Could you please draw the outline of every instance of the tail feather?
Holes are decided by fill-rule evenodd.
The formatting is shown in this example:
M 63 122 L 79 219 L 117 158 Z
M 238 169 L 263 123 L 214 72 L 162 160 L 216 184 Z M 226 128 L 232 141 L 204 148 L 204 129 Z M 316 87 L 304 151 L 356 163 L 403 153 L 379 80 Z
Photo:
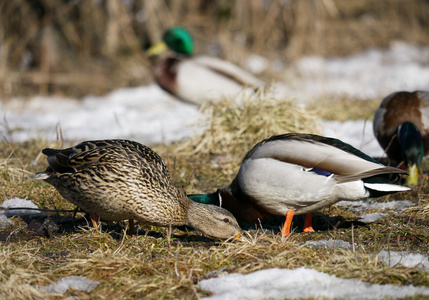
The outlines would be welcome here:
M 340 183 L 348 182 L 358 180 L 368 181 L 372 181 L 389 182 L 394 182 L 398 180 L 400 174 L 406 174 L 406 171 L 396 168 L 388 166 L 382 166 L 379 168 L 370 170 L 356 174 L 343 176 L 339 175 L 334 175 L 334 178 Z
M 370 193 L 370 197 L 378 197 L 386 195 L 393 193 L 412 190 L 411 189 L 411 188 L 394 184 L 390 183 L 374 183 L 364 182 L 364 185 L 366 188 Z
M 47 155 L 47 160 L 50 167 L 57 172 L 62 173 L 72 173 L 76 171 L 68 164 L 70 157 L 73 153 L 73 152 L 72 148 L 69 148 L 61 150 L 54 149 L 48 148 L 46 148 L 42 150 L 43 154 Z

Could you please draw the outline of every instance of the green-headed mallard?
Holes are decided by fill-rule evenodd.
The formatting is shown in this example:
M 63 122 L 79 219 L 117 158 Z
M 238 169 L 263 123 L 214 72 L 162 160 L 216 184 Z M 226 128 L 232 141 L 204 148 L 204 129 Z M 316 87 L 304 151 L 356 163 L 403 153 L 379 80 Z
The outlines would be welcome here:
M 423 91 L 410 92 L 402 91 L 391 94 L 384 98 L 375 114 L 373 122 L 373 127 L 374 133 L 380 145 L 385 151 L 389 158 L 397 163 L 403 162 L 408 171 L 407 184 L 411 186 L 418 184 L 418 168 L 422 161 L 423 157 L 429 153 L 429 92 Z
M 244 223 L 256 223 L 274 215 L 286 215 L 286 221 L 282 230 L 283 237 L 289 235 L 292 218 L 294 214 L 307 214 L 303 231 L 314 231 L 311 226 L 311 213 L 317 210 L 335 203 L 341 200 L 357 200 L 369 197 L 377 197 L 396 192 L 409 190 L 409 188 L 394 184 L 390 177 L 398 177 L 406 171 L 392 167 L 388 167 L 380 164 L 367 155 L 340 140 L 308 134 L 290 134 L 273 136 L 258 143 L 246 154 L 237 175 L 230 185 L 212 194 L 188 195 L 194 201 L 219 205 L 231 211 L 238 221 Z
M 158 55 L 168 48 L 172 50 L 174 53 L 158 63 L 155 68 L 154 73 L 155 79 L 161 88 L 175 96 L 185 101 L 200 105 L 207 102 L 219 102 L 223 97 L 232 98 L 241 92 L 244 87 L 249 87 L 254 89 L 264 87 L 265 83 L 241 68 L 229 62 L 218 58 L 206 56 L 201 56 L 191 57 L 193 50 L 193 41 L 191 36 L 184 28 L 178 27 L 174 27 L 165 32 L 161 43 L 156 44 L 146 51 L 149 56 Z
M 107 221 L 117 221 L 127 219 L 160 226 L 173 226 L 188 225 L 210 236 L 220 238 L 227 238 L 238 235 L 240 231 L 240 227 L 231 213 L 224 209 L 216 206 L 197 203 L 190 200 L 182 190 L 172 186 L 168 170 L 160 156 L 148 147 L 132 141 L 124 140 L 100 140 L 83 142 L 73 147 L 61 150 L 47 148 L 42 151 L 47 157 L 49 165 L 46 171 L 35 174 L 37 179 L 42 179 L 54 186 L 63 197 L 85 211 L 91 213 L 94 221 L 97 216 Z

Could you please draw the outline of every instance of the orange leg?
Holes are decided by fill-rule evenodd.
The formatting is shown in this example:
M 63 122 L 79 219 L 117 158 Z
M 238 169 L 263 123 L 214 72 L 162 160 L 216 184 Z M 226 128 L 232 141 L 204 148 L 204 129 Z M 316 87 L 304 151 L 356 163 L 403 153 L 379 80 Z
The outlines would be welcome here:
M 97 229 L 98 227 L 99 220 L 99 216 L 95 213 L 91 213 L 91 220 L 94 228 Z
M 129 230 L 131 235 L 135 235 L 136 233 L 134 222 L 134 220 L 133 219 L 129 219 Z
M 286 214 L 286 218 L 285 222 L 281 231 L 281 235 L 283 236 L 287 236 L 290 234 L 290 230 L 292 221 L 295 211 L 296 210 L 288 210 Z
M 308 213 L 307 215 L 306 213 L 305 219 L 303 232 L 315 232 L 312 226 L 312 213 Z

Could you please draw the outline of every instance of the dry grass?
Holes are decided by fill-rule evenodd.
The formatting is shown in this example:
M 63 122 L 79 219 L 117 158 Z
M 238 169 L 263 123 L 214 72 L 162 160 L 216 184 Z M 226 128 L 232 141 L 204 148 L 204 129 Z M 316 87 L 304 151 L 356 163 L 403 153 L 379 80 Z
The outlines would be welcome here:
M 314 234 L 296 233 L 285 239 L 277 234 L 283 220 L 269 224 L 265 229 L 248 229 L 243 241 L 214 241 L 185 228 L 174 229 L 171 245 L 165 239 L 165 229 L 140 225 L 140 236 L 125 235 L 118 227 L 104 227 L 109 233 L 86 228 L 78 228 L 74 232 L 66 221 L 71 219 L 71 213 L 48 213 L 53 219 L 63 221 L 60 232 L 50 238 L 36 235 L 22 219 L 16 217 L 14 225 L 0 230 L 0 296 L 18 299 L 56 299 L 76 295 L 84 299 L 113 298 L 127 299 L 144 298 L 170 299 L 187 298 L 195 299 L 208 294 L 198 287 L 197 281 L 214 276 L 212 271 L 247 273 L 272 267 L 289 268 L 308 267 L 344 278 L 351 278 L 379 284 L 411 284 L 429 287 L 429 273 L 412 268 L 390 267 L 377 261 L 374 255 L 383 249 L 427 254 L 429 250 L 428 216 L 429 198 L 429 185 L 427 179 L 423 179 L 420 186 L 409 193 L 399 194 L 379 200 L 408 199 L 416 203 L 415 207 L 367 226 L 352 222 L 357 216 L 345 208 L 334 206 L 315 214 L 314 226 L 321 231 Z M 271 134 L 288 131 L 304 131 L 306 127 L 318 130 L 312 113 L 304 110 L 285 100 L 275 105 L 267 99 L 260 102 L 247 102 L 242 106 L 227 105 L 203 108 L 212 115 L 207 130 L 198 138 L 168 146 L 157 146 L 153 147 L 165 158 L 170 168 L 174 185 L 184 186 L 188 192 L 204 192 L 229 183 L 237 171 L 240 162 L 246 151 L 257 141 Z M 73 206 L 64 200 L 50 185 L 32 179 L 30 175 L 45 168 L 47 163 L 39 156 L 41 149 L 49 145 L 42 141 L 33 141 L 22 144 L 0 143 L 0 152 L 2 156 L 0 200 L 18 197 L 33 200 L 40 208 L 69 209 Z M 93 292 L 69 291 L 64 296 L 54 295 L 47 296 L 36 289 L 37 285 L 47 285 L 69 275 L 83 276 L 101 283 Z M 357 250 L 327 249 L 315 249 L 305 246 L 304 242 L 329 238 L 337 239 L 355 243 Z M 302 219 L 298 218 L 293 222 L 298 228 L 302 227 Z M 120 226 L 126 227 L 126 223 L 121 221 Z
M 31 175 L 31 173 L 21 167 L 20 168 L 20 164 L 19 160 L 8 157 L 8 158 L 4 159 L 0 159 L 0 173 L 5 176 L 4 180 L 16 181 L 20 178 L 26 178 Z
M 202 111 L 207 117 L 206 129 L 202 135 L 194 139 L 182 142 L 177 147 L 177 152 L 192 155 L 197 153 L 204 154 L 233 154 L 244 155 L 243 149 L 249 149 L 256 143 L 272 135 L 290 132 L 320 133 L 316 115 L 312 110 L 304 108 L 292 100 L 286 99 L 280 100 L 274 99 L 270 91 L 259 91 L 254 100 L 252 97 L 246 97 L 243 103 L 225 100 L 221 105 L 207 105 L 202 107 Z
M 188 174 L 180 177 L 180 181 L 174 183 L 185 188 L 192 192 L 210 191 L 220 186 L 229 184 L 233 177 L 237 172 L 244 155 L 258 142 L 272 135 L 293 132 L 320 133 L 319 125 L 314 110 L 304 108 L 295 102 L 287 99 L 275 100 L 269 90 L 267 91 L 259 91 L 255 98 L 244 96 L 243 103 L 239 104 L 226 100 L 219 105 L 205 105 L 200 109 L 208 117 L 203 121 L 206 129 L 203 133 L 191 139 L 184 140 L 167 147 L 163 146 L 154 146 L 155 150 L 166 159 L 172 173 L 177 174 Z
M 146 84 L 152 80 L 150 65 L 143 52 L 144 48 L 160 39 L 165 29 L 175 25 L 186 26 L 195 38 L 196 52 L 218 56 L 244 66 L 246 58 L 253 53 L 259 54 L 271 60 L 279 59 L 287 63 L 304 55 L 320 55 L 324 56 L 343 55 L 359 52 L 369 47 L 388 47 L 392 40 L 401 40 L 416 44 L 428 45 L 429 41 L 428 2 L 424 0 L 399 1 L 343 0 L 241 1 L 209 1 L 201 0 L 189 1 L 145 0 L 124 1 L 116 0 L 91 2 L 46 0 L 40 1 L 17 0 L 0 2 L 0 37 L 2 44 L 0 51 L 0 97 L 31 94 L 35 89 L 42 94 L 60 94 L 68 96 L 81 96 L 89 94 L 103 94 L 117 87 Z M 262 75 L 268 81 L 280 75 L 269 69 Z
M 368 228 L 354 230 L 355 242 L 365 250 L 354 251 L 314 249 L 303 246 L 304 241 L 310 239 L 334 238 L 346 240 L 350 240 L 351 230 L 318 233 L 314 235 L 299 234 L 287 238 L 254 230 L 242 241 L 220 243 L 189 241 L 189 235 L 185 239 L 179 230 L 175 230 L 175 238 L 169 246 L 165 239 L 146 236 L 125 236 L 117 240 L 107 234 L 92 230 L 71 234 L 63 234 L 51 239 L 35 237 L 23 242 L 18 234 L 1 246 L 0 258 L 2 262 L 1 269 L 0 293 L 15 298 L 41 298 L 40 292 L 35 289 L 35 285 L 46 285 L 66 276 L 76 275 L 85 277 L 102 282 L 93 293 L 72 291 L 83 298 L 102 297 L 128 299 L 140 297 L 176 299 L 201 297 L 205 293 L 196 285 L 199 280 L 211 277 L 210 272 L 221 269 L 225 272 L 249 273 L 258 270 L 276 267 L 293 269 L 304 266 L 346 278 L 352 278 L 380 284 L 404 284 L 427 285 L 427 273 L 418 272 L 414 269 L 400 268 L 392 268 L 378 262 L 371 254 L 387 246 L 396 244 L 394 238 L 387 240 L 383 238 L 375 239 L 368 244 L 369 236 L 365 234 Z M 371 231 L 384 229 L 386 225 L 376 225 Z M 386 233 L 382 231 L 379 235 L 384 237 Z
M 331 98 L 320 98 L 314 101 L 312 101 L 308 104 L 308 108 L 314 111 L 314 113 L 320 118 L 324 120 L 336 120 L 342 122 L 350 120 L 368 120 L 372 121 L 375 112 L 379 106 L 382 99 L 371 99 L 359 100 L 353 99 L 346 97 L 341 97 L 335 98 L 329 97 Z

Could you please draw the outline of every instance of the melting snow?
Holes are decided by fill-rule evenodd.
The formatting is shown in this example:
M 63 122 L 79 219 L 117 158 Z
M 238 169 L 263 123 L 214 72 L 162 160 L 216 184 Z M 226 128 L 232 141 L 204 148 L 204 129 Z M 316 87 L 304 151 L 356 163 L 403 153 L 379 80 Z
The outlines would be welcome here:
M 326 239 L 328 240 L 308 241 L 304 244 L 312 248 L 332 249 L 339 248 L 347 250 L 353 250 L 353 245 L 350 243 L 342 240 Z
M 202 128 L 193 126 L 201 117 L 196 106 L 178 101 L 162 91 L 156 84 L 144 87 L 121 89 L 101 97 L 88 96 L 81 100 L 46 97 L 36 97 L 26 101 L 22 99 L 13 99 L 0 105 L 0 114 L 4 116 L 3 127 L 6 129 L 0 131 L 10 140 L 17 142 L 28 140 L 34 138 L 53 140 L 57 139 L 56 128 L 59 124 L 66 141 L 81 141 L 91 139 L 126 138 L 134 139 L 146 144 L 166 143 L 190 136 Z
M 81 291 L 91 291 L 99 285 L 99 281 L 94 281 L 82 276 L 69 276 L 61 279 L 56 282 L 51 284 L 47 286 L 40 286 L 39 289 L 47 293 L 54 294 L 62 294 L 66 292 L 70 288 Z
M 386 213 L 378 213 L 378 212 L 376 213 L 366 214 L 361 216 L 359 219 L 360 222 L 367 223 L 373 223 L 389 215 Z
M 360 213 L 365 210 L 378 209 L 380 210 L 387 209 L 401 210 L 406 209 L 415 205 L 415 204 L 408 200 L 398 201 L 400 200 L 394 201 L 390 201 L 381 203 L 371 199 L 367 200 L 355 201 L 340 201 L 335 205 L 340 206 L 346 207 L 352 211 L 356 213 Z
M 327 121 L 321 122 L 322 126 L 324 127 L 323 132 L 324 136 L 336 138 L 341 140 L 351 145 L 369 155 L 375 157 L 382 157 L 384 154 L 384 152 L 378 143 L 375 137 L 373 132 L 372 121 L 359 120 L 355 121 L 348 121 L 344 122 L 334 121 Z
M 294 270 L 273 268 L 259 271 L 247 275 L 237 274 L 231 274 L 206 280 L 200 281 L 199 284 L 202 289 L 214 293 L 214 295 L 204 299 L 220 299 L 224 300 L 231 299 L 277 299 L 290 298 L 297 299 L 315 297 L 333 298 L 342 299 L 380 299 L 387 298 L 391 299 L 402 298 L 415 295 L 429 295 L 429 288 L 410 286 L 382 285 L 366 283 L 358 280 L 346 279 L 342 279 L 335 276 L 314 270 L 305 268 L 299 268 Z
M 14 198 L 5 200 L 1 206 L 0 204 L 0 208 L 8 208 L 8 210 L 2 210 L 0 211 L 0 215 L 4 215 L 8 218 L 10 218 L 14 216 L 19 216 L 23 217 L 26 216 L 33 217 L 39 215 L 43 216 L 44 214 L 36 210 L 32 210 L 38 208 L 36 204 L 34 204 L 31 200 L 27 200 L 16 197 Z M 13 208 L 19 208 L 31 208 L 29 209 L 19 209 L 13 210 Z
M 358 54 L 339 58 L 306 57 L 298 61 L 287 70 L 290 79 L 284 87 L 284 92 L 301 100 L 316 99 L 323 96 L 330 97 L 337 97 L 346 96 L 359 99 L 377 98 L 381 99 L 394 91 L 407 90 L 429 89 L 429 67 L 427 63 L 429 59 L 429 47 L 417 47 L 401 42 L 393 42 L 390 48 L 385 50 L 371 49 Z
M 429 261 L 428 257 L 421 254 L 418 254 L 406 252 L 402 252 L 388 251 L 383 250 L 378 253 L 379 260 L 388 264 L 392 267 L 398 266 L 399 265 L 410 268 L 417 267 L 422 270 L 429 270 Z

